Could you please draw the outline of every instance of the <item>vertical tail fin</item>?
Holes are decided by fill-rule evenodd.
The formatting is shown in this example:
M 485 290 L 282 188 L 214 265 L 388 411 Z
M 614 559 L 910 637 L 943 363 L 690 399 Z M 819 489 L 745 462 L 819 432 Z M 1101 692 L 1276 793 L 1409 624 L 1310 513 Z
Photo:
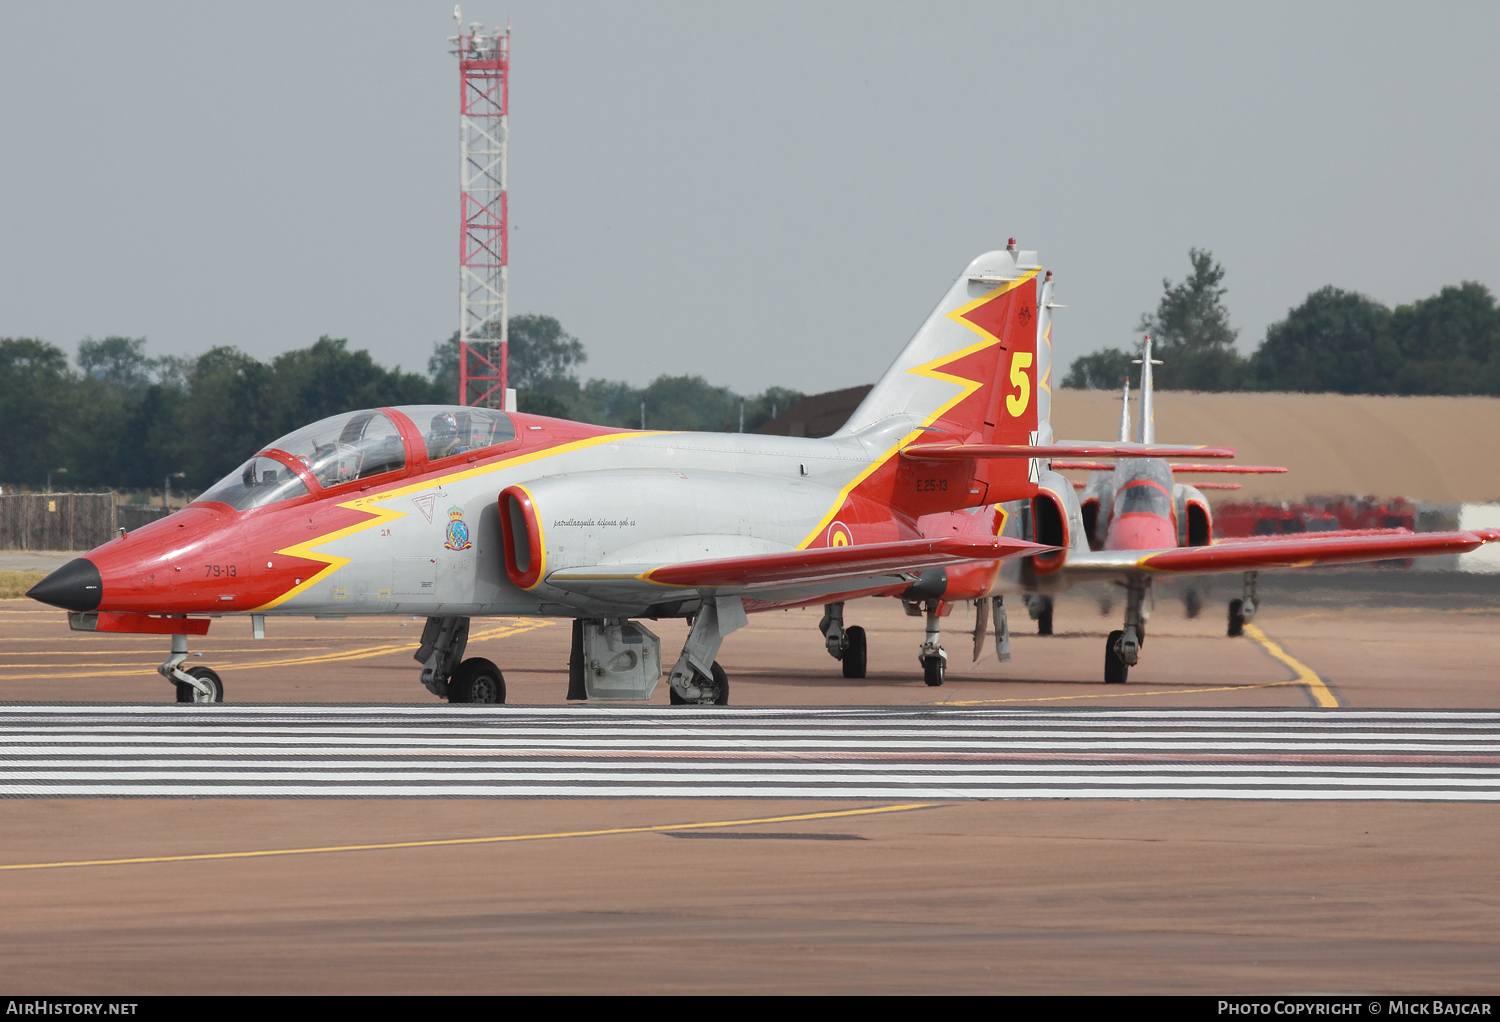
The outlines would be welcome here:
M 1122 406 L 1118 436 L 1118 440 L 1123 443 L 1130 441 L 1131 421 L 1129 406 L 1130 395 L 1129 378 L 1127 373 L 1123 381 L 1121 398 Z
M 1152 366 L 1164 364 L 1160 361 L 1152 359 L 1152 338 L 1147 334 L 1143 341 L 1143 354 L 1141 359 L 1133 360 L 1133 364 L 1142 365 L 1141 376 L 1140 417 L 1137 427 L 1137 442 L 1149 444 L 1155 443 L 1154 427 L 1153 378 Z
M 939 472 L 903 459 L 890 460 L 899 448 L 918 439 L 966 444 L 1036 444 L 1045 367 L 1039 364 L 1038 339 L 1047 335 L 1039 306 L 1037 253 L 1017 251 L 1013 238 L 1008 248 L 979 256 L 964 270 L 892 365 L 837 435 L 855 435 L 885 467 L 871 474 L 861 488 L 889 506 L 917 515 L 1031 496 L 1035 491 L 1037 464 L 1034 459 L 981 459 L 947 465 Z
M 1054 284 L 1052 271 L 1046 271 L 1039 293 L 1037 323 L 1037 391 L 1038 443 L 1045 445 L 1053 442 L 1053 432 L 1050 422 L 1050 406 L 1052 379 L 1052 309 L 1062 307 L 1054 304 L 1053 299 Z
M 1009 248 L 980 255 L 967 267 L 839 433 L 927 430 L 929 440 L 942 437 L 968 443 L 1028 443 L 1038 428 L 1039 382 L 1044 378 L 1038 362 L 1039 315 L 1037 278 L 1041 270 L 1034 252 L 1016 251 L 1013 238 Z

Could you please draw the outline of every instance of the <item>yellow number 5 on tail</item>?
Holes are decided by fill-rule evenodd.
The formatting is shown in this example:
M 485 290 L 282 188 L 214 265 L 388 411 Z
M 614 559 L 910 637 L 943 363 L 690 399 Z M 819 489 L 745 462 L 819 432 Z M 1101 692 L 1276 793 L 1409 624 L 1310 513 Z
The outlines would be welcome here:
M 1012 417 L 1018 417 L 1025 412 L 1029 404 L 1031 393 L 1030 379 L 1024 371 L 1033 365 L 1033 354 L 1029 352 L 1014 352 L 1012 358 L 1009 376 L 1010 383 L 1018 389 L 1019 395 L 1006 395 L 1006 409 Z

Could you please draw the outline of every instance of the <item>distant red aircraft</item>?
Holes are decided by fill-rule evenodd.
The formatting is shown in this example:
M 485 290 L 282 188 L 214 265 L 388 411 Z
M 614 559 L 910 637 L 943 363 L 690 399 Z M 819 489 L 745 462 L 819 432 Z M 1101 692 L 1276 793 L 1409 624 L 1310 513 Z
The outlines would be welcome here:
M 1281 467 L 1174 463 L 1167 459 L 1195 455 L 1194 449 L 1176 450 L 1154 444 L 1152 346 L 1149 336 L 1143 344 L 1140 413 L 1135 445 L 1126 442 L 1131 432 L 1127 380 L 1115 464 L 1070 460 L 1062 453 L 1086 450 L 1085 445 L 1052 446 L 1048 401 L 1041 401 L 1038 455 L 1058 454 L 1037 473 L 1038 492 L 1030 499 L 930 515 L 919 522 L 924 535 L 1015 537 L 1047 544 L 1053 550 L 1007 563 L 971 564 L 929 569 L 903 595 L 909 613 L 927 616 L 927 634 L 918 654 L 928 685 L 942 684 L 947 658 L 940 642 L 940 621 L 959 600 L 976 602 L 973 657 L 977 660 L 993 616 L 999 659 L 1009 660 L 1008 623 L 1004 595 L 1023 595 L 1043 634 L 1052 632 L 1053 596 L 1078 582 L 1113 582 L 1125 590 L 1124 626 L 1108 634 L 1103 680 L 1122 684 L 1140 656 L 1155 577 L 1243 572 L 1244 593 L 1229 603 L 1228 635 L 1240 635 L 1257 610 L 1257 572 L 1469 552 L 1500 537 L 1497 529 L 1419 533 L 1402 528 L 1346 529 L 1216 540 L 1210 506 L 1197 487 L 1174 481 L 1174 473 L 1280 473 Z M 1050 373 L 1050 278 L 1042 292 L 1038 348 L 1043 393 Z M 831 654 L 840 656 L 843 606 L 826 607 L 822 625 Z M 902 457 L 920 460 L 950 457 L 940 445 L 918 444 L 903 449 Z M 1080 494 L 1057 469 L 1093 469 Z M 864 676 L 864 661 L 845 662 L 846 676 Z

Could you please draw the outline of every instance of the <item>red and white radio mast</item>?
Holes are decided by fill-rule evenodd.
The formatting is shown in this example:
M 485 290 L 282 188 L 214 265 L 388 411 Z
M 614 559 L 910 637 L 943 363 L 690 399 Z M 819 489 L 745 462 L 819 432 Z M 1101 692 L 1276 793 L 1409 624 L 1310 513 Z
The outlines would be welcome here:
M 460 337 L 460 404 L 509 408 L 507 287 L 508 283 L 507 150 L 510 29 L 488 31 L 474 22 L 465 34 L 458 6 L 453 15 L 459 22 L 459 35 L 449 38 L 460 61 L 461 93 L 460 143 L 461 151 Z

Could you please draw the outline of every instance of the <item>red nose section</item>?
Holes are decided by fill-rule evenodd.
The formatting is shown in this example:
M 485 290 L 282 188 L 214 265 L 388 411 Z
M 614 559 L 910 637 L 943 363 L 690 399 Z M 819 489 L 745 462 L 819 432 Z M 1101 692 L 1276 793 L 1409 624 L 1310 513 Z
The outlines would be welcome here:
M 260 607 L 291 589 L 300 578 L 310 578 L 321 566 L 273 552 L 290 540 L 284 529 L 267 529 L 273 516 L 258 516 L 256 529 L 248 529 L 235 511 L 197 504 L 89 551 L 87 559 L 97 570 L 101 586 L 96 610 L 157 614 L 245 612 Z M 265 532 L 264 542 L 250 542 L 246 532 Z
M 1159 550 L 1178 546 L 1175 525 L 1169 520 L 1153 513 L 1124 513 L 1110 522 L 1105 550 Z
M 155 613 L 211 612 L 239 609 L 239 601 L 223 584 L 248 574 L 248 566 L 234 513 L 191 507 L 95 548 L 87 557 L 97 568 L 103 585 L 98 609 Z M 232 599 L 219 600 L 225 594 Z

